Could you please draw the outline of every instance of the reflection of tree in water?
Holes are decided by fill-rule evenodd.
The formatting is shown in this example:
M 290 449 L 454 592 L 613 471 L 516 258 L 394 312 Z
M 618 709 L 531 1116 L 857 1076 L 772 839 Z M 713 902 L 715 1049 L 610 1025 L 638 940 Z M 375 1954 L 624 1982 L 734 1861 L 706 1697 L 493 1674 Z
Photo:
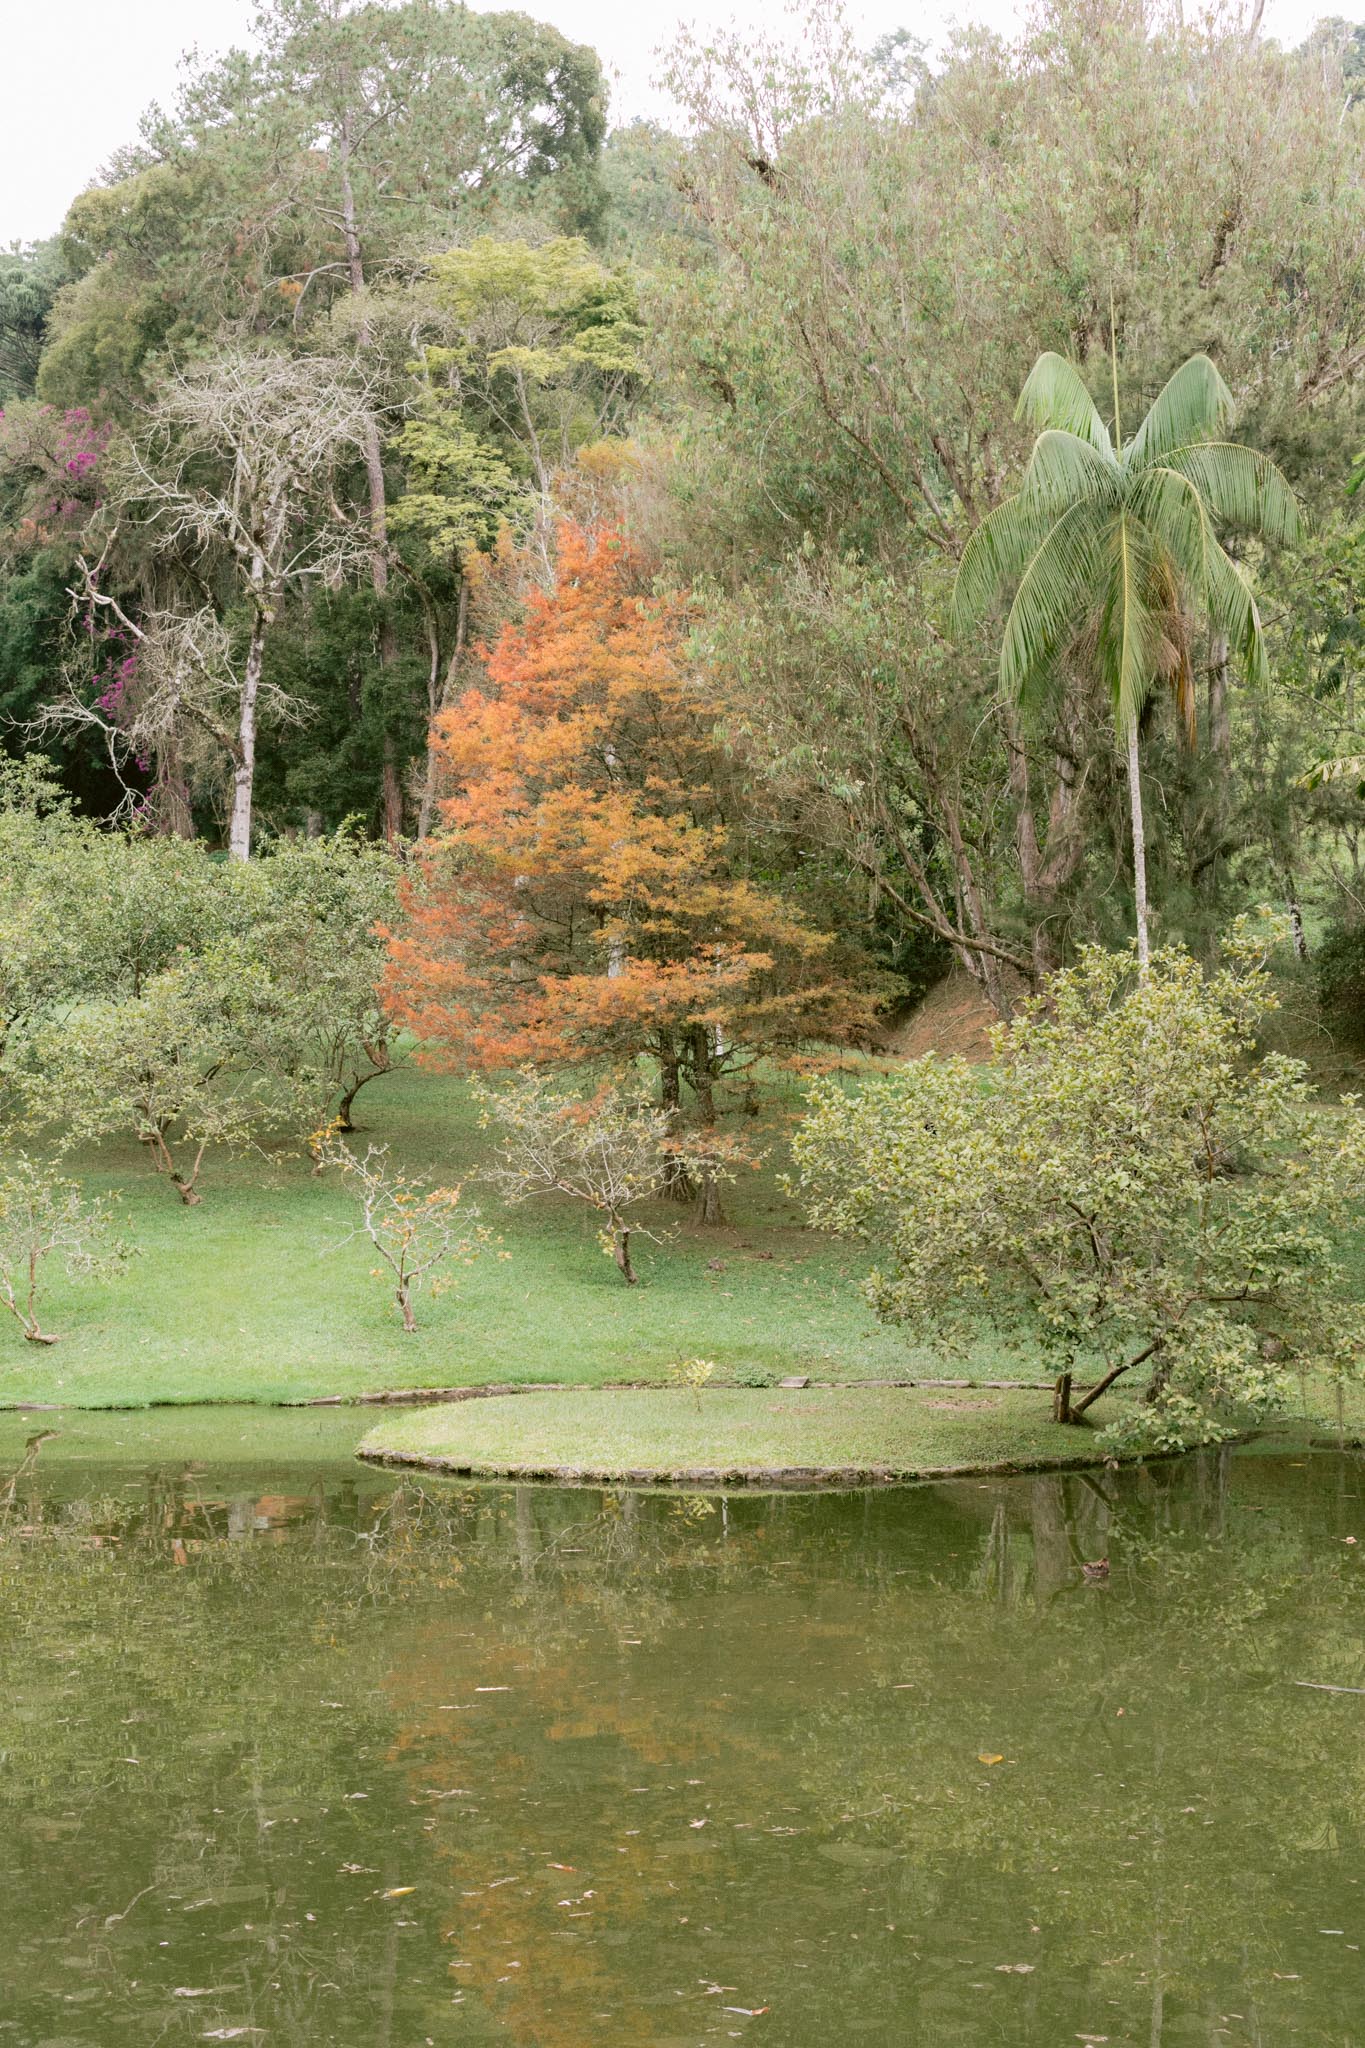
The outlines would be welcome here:
M 416 1484 L 342 1466 L 314 1482 L 289 1471 L 161 1468 L 130 1489 L 125 1473 L 40 1466 L 0 1500 L 0 1629 L 9 1654 L 0 1702 L 0 1815 L 9 1954 L 0 1958 L 0 2003 L 34 2034 L 120 2048 L 260 2026 L 271 2041 L 393 2048 L 459 2037 L 606 2048 L 721 2038 L 748 2024 L 723 2008 L 773 2003 L 770 2038 L 804 2048 L 881 2014 L 888 2039 L 1039 2044 L 1106 2032 L 1112 2040 L 1355 2043 L 1354 1955 L 1315 1930 L 1350 1923 L 1345 1885 L 1363 1822 L 1359 1700 L 1294 1691 L 1291 1677 L 1362 1684 L 1361 1604 L 1344 1535 L 1358 1531 L 1359 1468 L 1212 1457 L 1197 1464 L 862 1495 L 730 1500 Z M 1088 1582 L 1080 1567 L 1107 1556 L 1109 1579 Z

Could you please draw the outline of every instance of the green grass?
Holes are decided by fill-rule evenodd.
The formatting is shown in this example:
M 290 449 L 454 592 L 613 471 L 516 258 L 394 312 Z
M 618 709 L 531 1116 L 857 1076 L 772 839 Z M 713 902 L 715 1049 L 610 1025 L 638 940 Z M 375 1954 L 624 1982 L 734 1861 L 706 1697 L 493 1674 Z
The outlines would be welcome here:
M 91 1192 L 121 1191 L 122 1226 L 138 1254 L 113 1280 L 51 1285 L 43 1321 L 63 1339 L 49 1350 L 26 1345 L 16 1325 L 0 1330 L 0 1400 L 102 1405 L 134 1402 L 275 1401 L 394 1388 L 475 1384 L 662 1380 L 670 1366 L 697 1354 L 716 1361 L 724 1376 L 803 1372 L 824 1378 L 1029 1375 L 1027 1364 L 984 1345 L 972 1359 L 940 1359 L 875 1325 L 857 1287 L 866 1262 L 860 1250 L 807 1230 L 776 1181 L 780 1160 L 728 1190 L 729 1226 L 703 1230 L 676 1208 L 661 1204 L 646 1220 L 677 1235 L 662 1247 L 637 1240 L 641 1286 L 629 1291 L 598 1248 L 595 1219 L 581 1206 L 552 1200 L 504 1210 L 491 1190 L 478 1198 L 510 1257 L 482 1259 L 447 1296 L 418 1298 L 419 1332 L 406 1337 L 366 1242 L 347 1238 L 355 1213 L 335 1178 L 314 1179 L 307 1159 L 280 1153 L 208 1160 L 201 1206 L 186 1210 L 133 1143 L 110 1143 L 76 1162 Z M 397 1164 L 448 1181 L 470 1175 L 489 1148 L 461 1083 L 411 1070 L 380 1081 L 361 1099 L 365 1141 L 390 1142 Z
M 541 1392 L 389 1415 L 362 1440 L 361 1452 L 446 1460 L 454 1469 L 482 1475 L 577 1476 L 596 1479 L 745 1474 L 758 1479 L 778 1471 L 877 1472 L 912 1478 L 950 1467 L 1095 1461 L 1094 1434 L 1086 1429 L 1061 1429 L 1050 1421 L 1046 1401 L 1034 1393 L 945 1389 L 847 1387 L 793 1391 L 707 1388 L 695 1396 L 682 1389 Z
M 595 1218 L 569 1202 L 541 1202 L 506 1211 L 488 1191 L 484 1215 L 500 1231 L 508 1259 L 484 1258 L 445 1297 L 418 1299 L 419 1333 L 406 1337 L 367 1243 L 351 1237 L 355 1214 L 336 1178 L 315 1179 L 306 1159 L 285 1152 L 209 1161 L 201 1207 L 184 1209 L 134 1144 L 109 1144 L 77 1162 L 90 1191 L 120 1190 L 124 1227 L 138 1253 L 122 1273 L 104 1282 L 53 1283 L 43 1319 L 63 1340 L 49 1349 L 26 1345 L 14 1324 L 0 1326 L 0 1403 L 87 1406 L 299 1401 L 400 1388 L 559 1383 L 578 1388 L 667 1380 L 670 1368 L 697 1355 L 716 1362 L 718 1383 L 804 1373 L 821 1380 L 1037 1377 L 1037 1362 L 989 1331 L 966 1356 L 937 1354 L 875 1324 L 860 1292 L 866 1250 L 808 1230 L 780 1187 L 787 1099 L 768 1130 L 770 1164 L 728 1191 L 729 1224 L 711 1231 L 663 1204 L 646 1220 L 676 1235 L 666 1245 L 639 1244 L 640 1288 L 627 1290 L 597 1246 Z M 932 1407 L 933 1388 L 917 1403 L 867 1388 L 847 1410 L 852 1437 L 828 1456 L 768 1432 L 766 1455 L 781 1463 L 965 1462 L 983 1458 L 1059 1455 L 1045 1394 L 1007 1394 L 949 1409 Z M 363 1100 L 364 1142 L 390 1142 L 396 1164 L 447 1182 L 472 1175 L 489 1146 L 461 1083 L 413 1070 L 378 1083 Z M 521 1400 L 438 1410 L 433 1430 L 525 1430 L 536 1419 Z M 840 1404 L 761 1394 L 743 1412 L 819 1430 Z M 1336 1409 L 1328 1389 L 1312 1384 L 1291 1406 L 1304 1429 L 1331 1429 Z M 1365 1389 L 1349 1392 L 1344 1421 L 1352 1434 L 1365 1432 Z M 703 1415 L 722 1416 L 716 1385 L 703 1393 Z M 341 1429 L 352 1445 L 369 1420 L 362 1413 Z M 1112 1396 L 1095 1412 L 1098 1423 L 1113 1417 Z M 901 1434 L 878 1438 L 879 1417 Z M 579 1462 L 568 1450 L 545 1462 Z

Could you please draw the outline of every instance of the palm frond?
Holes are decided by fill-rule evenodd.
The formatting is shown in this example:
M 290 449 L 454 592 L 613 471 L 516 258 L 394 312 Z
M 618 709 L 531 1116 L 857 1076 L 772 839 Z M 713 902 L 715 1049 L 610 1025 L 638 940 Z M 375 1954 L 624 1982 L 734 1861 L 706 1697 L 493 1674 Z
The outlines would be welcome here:
M 1002 692 L 1016 702 L 1026 706 L 1053 677 L 1058 657 L 1080 629 L 1093 592 L 1100 563 L 1099 535 L 1106 522 L 1089 502 L 1082 502 L 1063 511 L 1041 540 L 1019 581 L 1002 637 L 1000 672 Z
M 1172 450 L 1205 440 L 1224 426 L 1234 410 L 1232 396 L 1211 359 L 1203 353 L 1192 356 L 1173 374 L 1151 406 L 1125 452 L 1125 464 L 1131 471 L 1162 460 Z
M 951 603 L 951 630 L 956 638 L 965 634 L 1022 575 L 1057 515 L 1039 502 L 1019 493 L 998 505 L 973 532 L 960 559 Z
M 1165 466 L 1190 479 L 1214 519 L 1251 531 L 1270 541 L 1292 542 L 1302 537 L 1303 521 L 1295 494 L 1277 466 L 1263 454 L 1236 443 L 1208 442 L 1171 449 L 1164 458 Z
M 1227 637 L 1249 682 L 1262 687 L 1268 682 L 1268 666 L 1260 619 L 1248 577 L 1221 546 L 1201 495 L 1189 478 L 1163 464 L 1143 471 L 1132 488 L 1129 504 L 1168 556 L 1183 587 L 1181 598 L 1207 614 L 1215 632 Z
M 1097 627 L 1097 652 L 1102 676 L 1113 704 L 1117 727 L 1122 736 L 1138 721 L 1158 676 L 1174 672 L 1178 655 L 1167 625 L 1169 604 L 1160 571 L 1160 555 L 1146 526 L 1130 511 L 1124 511 L 1106 527 L 1104 550 L 1104 588 Z
M 1298 786 L 1308 791 L 1337 781 L 1353 781 L 1357 786 L 1357 795 L 1365 788 L 1365 753 L 1321 760 L 1298 778 Z
M 1023 387 L 1016 411 L 1016 418 L 1040 428 L 1054 428 L 1070 432 L 1103 453 L 1112 455 L 1110 436 L 1076 367 L 1059 354 L 1049 351 L 1039 355 Z
M 1032 501 L 1048 508 L 1055 516 L 1070 504 L 1088 496 L 1098 504 L 1117 506 L 1121 486 L 1121 472 L 1107 445 L 1102 454 L 1093 444 L 1067 429 L 1050 428 L 1037 435 L 1020 489 Z

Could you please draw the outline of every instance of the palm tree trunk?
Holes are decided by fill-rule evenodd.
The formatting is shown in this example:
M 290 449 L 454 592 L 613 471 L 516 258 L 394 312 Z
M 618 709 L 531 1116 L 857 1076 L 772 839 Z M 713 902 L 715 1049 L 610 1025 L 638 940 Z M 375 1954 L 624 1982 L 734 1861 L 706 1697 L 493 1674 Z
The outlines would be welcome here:
M 1145 850 L 1145 836 L 1141 790 L 1138 722 L 1134 716 L 1128 726 L 1127 767 L 1130 801 L 1138 960 L 1141 973 L 1147 973 L 1150 957 Z

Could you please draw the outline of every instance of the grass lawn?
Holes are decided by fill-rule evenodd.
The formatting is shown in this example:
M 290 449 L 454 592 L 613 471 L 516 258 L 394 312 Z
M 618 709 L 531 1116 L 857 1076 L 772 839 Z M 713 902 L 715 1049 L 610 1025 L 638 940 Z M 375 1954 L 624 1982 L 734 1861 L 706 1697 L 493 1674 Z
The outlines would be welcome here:
M 728 1190 L 729 1226 L 702 1230 L 671 1205 L 660 1205 L 647 1221 L 677 1234 L 666 1246 L 636 1239 L 641 1286 L 627 1290 L 597 1244 L 595 1219 L 580 1205 L 548 1200 L 505 1211 L 490 1190 L 481 1201 L 510 1258 L 483 1258 L 447 1296 L 418 1298 L 419 1332 L 406 1337 L 367 1242 L 347 1239 L 355 1214 L 335 1178 L 314 1179 L 308 1160 L 282 1153 L 208 1160 L 200 1207 L 185 1209 L 134 1143 L 115 1142 L 83 1155 L 76 1164 L 91 1192 L 121 1191 L 122 1226 L 138 1254 L 116 1278 L 72 1285 L 55 1276 L 43 1308 L 44 1325 L 62 1336 L 51 1349 L 27 1345 L 15 1325 L 0 1330 L 0 1401 L 103 1405 L 146 1402 L 276 1401 L 404 1387 L 662 1379 L 671 1365 L 698 1355 L 715 1361 L 723 1377 L 804 1372 L 823 1378 L 955 1376 L 1032 1377 L 1031 1363 L 988 1343 L 967 1358 L 939 1358 L 875 1324 L 857 1288 L 867 1262 L 860 1250 L 807 1230 L 777 1183 L 781 1159 Z M 365 1141 L 390 1142 L 396 1163 L 448 1182 L 470 1175 L 489 1148 L 460 1082 L 409 1070 L 379 1081 L 360 1099 Z
M 154 1403 L 277 1402 L 405 1388 L 562 1383 L 575 1389 L 666 1379 L 670 1367 L 699 1355 L 718 1367 L 699 1414 L 689 1393 L 670 1389 L 660 1409 L 499 1400 L 392 1418 L 392 1430 L 478 1447 L 476 1460 L 495 1470 L 517 1442 L 533 1463 L 645 1470 L 662 1443 L 691 1464 L 927 1465 L 1092 1454 L 1088 1434 L 1055 1431 L 1044 1394 L 926 1388 L 916 1395 L 871 1388 L 781 1397 L 771 1382 L 797 1372 L 824 1381 L 1037 1378 L 1037 1361 L 990 1332 L 966 1355 L 937 1354 L 875 1324 L 859 1292 L 867 1253 L 807 1229 L 780 1186 L 786 1124 L 779 1112 L 770 1129 L 772 1161 L 728 1191 L 729 1224 L 713 1231 L 664 1204 L 647 1220 L 675 1236 L 663 1246 L 639 1240 L 640 1287 L 627 1290 L 597 1245 L 595 1218 L 569 1202 L 534 1202 L 506 1212 L 489 1191 L 483 1206 L 510 1257 L 482 1259 L 448 1296 L 418 1299 L 419 1333 L 406 1337 L 367 1242 L 350 1237 L 355 1214 L 335 1178 L 314 1178 L 308 1160 L 286 1153 L 209 1161 L 200 1207 L 184 1209 L 135 1144 L 108 1144 L 77 1162 L 90 1191 L 120 1190 L 124 1227 L 138 1254 L 115 1278 L 73 1285 L 56 1279 L 44 1304 L 44 1325 L 62 1335 L 53 1348 L 29 1346 L 12 1323 L 0 1327 L 0 1403 L 98 1407 Z M 391 1142 L 396 1163 L 447 1182 L 471 1176 L 489 1147 L 461 1083 L 410 1069 L 380 1082 L 362 1099 L 366 1141 Z M 1336 1421 L 1332 1394 L 1311 1384 L 1292 1403 L 1290 1420 L 1320 1431 Z M 1350 1391 L 1343 1419 L 1352 1435 L 1365 1434 L 1365 1389 Z M 677 1419 L 632 1436 L 629 1413 Z M 354 1443 L 371 1420 L 362 1413 L 338 1433 Z M 1115 1413 L 1112 1395 L 1095 1412 L 1100 1424 Z M 722 1386 L 751 1382 L 744 1401 Z
M 851 1387 L 798 1390 L 707 1388 L 696 1396 L 683 1389 L 540 1392 L 389 1415 L 362 1440 L 361 1454 L 439 1459 L 461 1474 L 601 1479 L 692 1478 L 720 1474 L 759 1481 L 780 1471 L 822 1471 L 913 1478 L 954 1466 L 1095 1462 L 1094 1431 L 1060 1428 L 1049 1420 L 1047 1398 L 1031 1392 Z

